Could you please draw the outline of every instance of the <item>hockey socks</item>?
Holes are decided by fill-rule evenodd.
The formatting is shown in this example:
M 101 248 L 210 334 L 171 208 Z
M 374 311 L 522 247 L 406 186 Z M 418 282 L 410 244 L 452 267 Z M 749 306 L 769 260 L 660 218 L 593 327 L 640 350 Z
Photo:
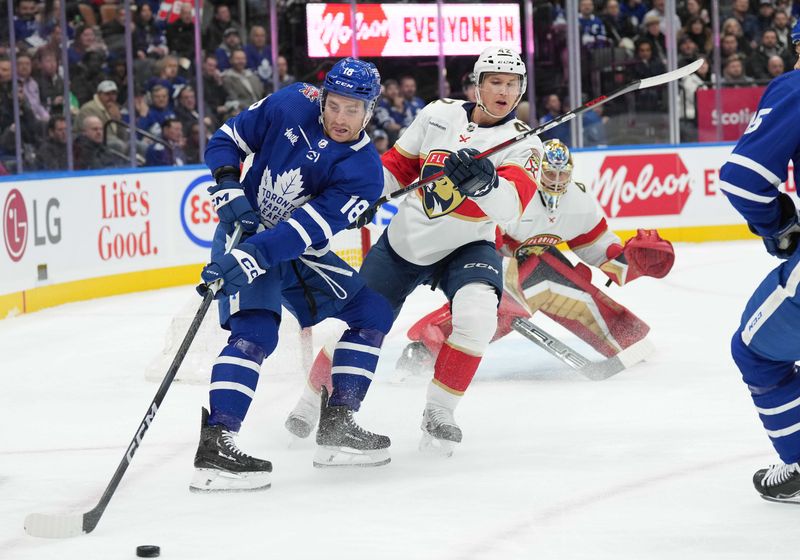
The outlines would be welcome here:
M 755 388 L 751 387 L 751 394 L 760 418 L 765 429 L 781 459 L 787 464 L 796 463 L 800 458 L 800 377 L 796 367 L 790 375 L 786 377 L 773 387 L 767 388 L 765 392 L 758 394 Z
M 447 343 L 442 346 L 434 367 L 434 378 L 429 389 L 429 399 L 431 394 L 437 395 L 440 400 L 445 398 L 443 393 L 447 393 L 457 400 L 448 402 L 458 403 L 458 397 L 462 396 L 471 382 L 481 361 L 482 357 L 469 354 Z M 439 391 L 432 390 L 433 386 L 439 387 Z
M 372 381 L 377 364 L 384 333 L 374 329 L 347 329 L 334 349 L 331 369 L 333 390 L 328 403 L 331 407 L 345 406 L 354 411 L 359 410 L 361 402 L 364 398 Z
M 258 382 L 260 367 L 265 355 L 264 351 L 257 345 L 241 338 L 223 348 L 212 369 L 210 392 L 210 398 L 211 414 L 208 421 L 209 425 L 223 425 L 233 432 L 238 432 L 245 417 L 255 392 Z

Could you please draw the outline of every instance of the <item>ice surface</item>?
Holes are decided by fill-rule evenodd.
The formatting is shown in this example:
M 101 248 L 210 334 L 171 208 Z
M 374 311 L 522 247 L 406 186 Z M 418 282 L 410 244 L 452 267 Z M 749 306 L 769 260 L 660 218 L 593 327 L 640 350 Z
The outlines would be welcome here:
M 134 559 L 137 544 L 160 544 L 163 559 L 315 558 L 378 559 L 758 559 L 799 557 L 800 538 L 792 528 L 800 509 L 762 501 L 751 487 L 752 472 L 776 460 L 727 348 L 748 295 L 775 262 L 757 242 L 678 245 L 675 270 L 662 282 L 646 278 L 608 292 L 651 325 L 655 357 L 604 382 L 589 382 L 514 333 L 491 347 L 457 414 L 465 439 L 450 460 L 422 456 L 416 451 L 426 383 L 421 378 L 398 382 L 393 366 L 405 342 L 405 329 L 422 314 L 442 302 L 441 296 L 423 288 L 413 295 L 385 346 L 376 381 L 358 418 L 365 427 L 392 436 L 392 463 L 385 468 L 333 471 L 313 469 L 311 441 L 288 448 L 283 422 L 304 385 L 301 376 L 264 373 L 239 443 L 244 450 L 274 461 L 273 489 L 261 493 L 211 496 L 188 493 L 205 387 L 174 384 L 98 528 L 90 535 L 55 541 L 28 537 L 21 526 L 27 513 L 85 512 L 96 504 L 158 386 L 143 380 L 144 367 L 161 348 L 169 319 L 181 308 L 193 287 L 170 289 L 67 305 L 0 322 L 0 412 L 0 559 Z M 543 317 L 537 322 L 585 352 L 585 346 Z

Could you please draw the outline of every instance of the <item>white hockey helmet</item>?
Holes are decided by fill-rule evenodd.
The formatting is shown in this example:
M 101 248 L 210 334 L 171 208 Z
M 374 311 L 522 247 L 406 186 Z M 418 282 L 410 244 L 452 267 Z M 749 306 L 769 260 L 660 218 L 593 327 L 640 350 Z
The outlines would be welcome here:
M 478 106 L 489 115 L 496 118 L 501 118 L 489 112 L 482 102 L 480 94 L 480 87 L 484 78 L 484 74 L 491 73 L 506 73 L 520 75 L 520 90 L 517 98 L 513 105 L 512 110 L 518 105 L 526 90 L 527 84 L 527 73 L 525 64 L 519 54 L 512 49 L 501 47 L 488 47 L 482 51 L 474 65 L 473 70 L 474 81 L 476 85 L 476 97 Z
M 552 139 L 544 142 L 543 146 L 544 150 L 541 165 L 541 186 L 539 192 L 542 199 L 549 212 L 554 212 L 558 206 L 561 196 L 566 192 L 568 184 L 572 181 L 573 162 L 571 154 L 567 146 L 561 141 L 557 139 Z

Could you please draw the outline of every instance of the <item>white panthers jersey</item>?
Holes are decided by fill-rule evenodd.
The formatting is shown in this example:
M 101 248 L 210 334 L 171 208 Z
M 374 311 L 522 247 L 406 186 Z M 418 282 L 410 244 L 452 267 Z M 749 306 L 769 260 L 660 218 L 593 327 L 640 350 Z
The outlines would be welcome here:
M 538 246 L 555 245 L 564 242 L 586 263 L 597 267 L 609 260 L 607 250 L 613 244 L 621 244 L 620 239 L 609 229 L 602 209 L 593 193 L 580 183 L 571 182 L 560 199 L 558 207 L 551 213 L 547 209 L 539 196 L 529 204 L 519 221 L 504 228 L 506 234 L 523 245 Z
M 446 177 L 425 188 L 409 194 L 398 206 L 398 212 L 388 226 L 388 240 L 395 252 L 404 259 L 417 265 L 429 265 L 441 260 L 457 248 L 472 242 L 483 240 L 494 243 L 496 225 L 504 225 L 518 220 L 536 192 L 543 147 L 540 138 L 533 135 L 489 156 L 497 171 L 500 186 L 484 196 L 470 199 L 458 192 Z M 392 148 L 382 156 L 385 179 L 385 194 L 441 170 L 448 155 L 463 148 L 474 148 L 482 152 L 530 129 L 526 124 L 510 116 L 494 126 L 483 127 L 471 122 L 470 115 L 476 104 L 463 101 L 444 99 L 432 103 L 424 108 Z

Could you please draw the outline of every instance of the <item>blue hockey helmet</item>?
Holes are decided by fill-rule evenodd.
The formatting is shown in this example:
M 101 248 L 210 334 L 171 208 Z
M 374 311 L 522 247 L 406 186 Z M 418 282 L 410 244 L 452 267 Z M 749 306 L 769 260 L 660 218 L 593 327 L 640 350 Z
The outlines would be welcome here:
M 800 42 L 800 20 L 798 20 L 798 21 L 794 26 L 791 32 L 791 36 L 792 44 L 795 45 L 799 42 Z
M 364 127 L 369 120 L 381 91 L 380 75 L 374 64 L 349 57 L 337 62 L 326 75 L 322 87 L 321 111 L 324 111 L 326 93 L 333 93 L 347 97 L 362 100 L 365 104 L 367 114 L 365 119 Z

